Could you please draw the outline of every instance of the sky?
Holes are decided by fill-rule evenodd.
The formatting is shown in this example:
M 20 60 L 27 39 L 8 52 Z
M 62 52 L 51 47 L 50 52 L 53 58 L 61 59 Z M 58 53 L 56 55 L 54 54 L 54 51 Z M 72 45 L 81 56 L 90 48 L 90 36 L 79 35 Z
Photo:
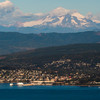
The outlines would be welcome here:
M 28 13 L 45 13 L 54 9 L 58 7 L 62 7 L 66 9 L 73 9 L 78 10 L 81 14 L 85 15 L 89 12 L 93 12 L 91 13 L 96 14 L 100 13 L 100 0 L 9 0 L 14 3 L 16 7 L 20 8 L 23 12 Z M 4 1 L 6 0 L 0 0 L 0 2 Z

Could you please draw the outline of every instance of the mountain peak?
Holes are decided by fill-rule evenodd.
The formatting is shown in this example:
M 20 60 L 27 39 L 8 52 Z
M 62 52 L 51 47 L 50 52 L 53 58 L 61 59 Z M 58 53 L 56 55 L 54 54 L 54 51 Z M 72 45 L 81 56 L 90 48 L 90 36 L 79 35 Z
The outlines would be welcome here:
M 70 12 L 70 10 L 68 10 L 62 7 L 59 7 L 50 12 L 50 15 L 64 15 Z
M 55 9 L 49 13 L 51 16 L 62 16 L 68 14 L 78 13 L 77 10 L 69 10 L 62 7 L 59 7 Z

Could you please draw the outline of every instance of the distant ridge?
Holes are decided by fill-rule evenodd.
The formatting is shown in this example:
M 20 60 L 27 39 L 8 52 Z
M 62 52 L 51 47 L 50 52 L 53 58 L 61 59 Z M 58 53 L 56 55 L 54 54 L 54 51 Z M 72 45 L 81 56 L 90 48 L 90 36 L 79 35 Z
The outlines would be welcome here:
M 100 32 L 98 32 L 88 31 L 88 32 L 72 33 L 64 33 L 66 34 L 58 33 L 51 33 L 45 34 L 47 33 L 35 34 L 24 34 L 13 32 L 0 32 L 0 55 L 12 53 L 22 51 L 31 50 L 37 48 L 49 47 L 54 46 L 59 46 L 73 44 L 91 43 L 100 43 Z

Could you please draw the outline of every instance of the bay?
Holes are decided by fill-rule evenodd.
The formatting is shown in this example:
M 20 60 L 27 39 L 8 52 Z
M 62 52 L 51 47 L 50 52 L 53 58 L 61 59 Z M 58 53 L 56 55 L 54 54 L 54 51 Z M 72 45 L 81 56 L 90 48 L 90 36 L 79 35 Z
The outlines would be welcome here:
M 14 86 L 10 87 L 9 84 L 0 84 L 0 100 L 100 100 L 100 87 L 93 87 L 83 86 L 85 87 L 81 86 L 34 86 L 22 87 Z

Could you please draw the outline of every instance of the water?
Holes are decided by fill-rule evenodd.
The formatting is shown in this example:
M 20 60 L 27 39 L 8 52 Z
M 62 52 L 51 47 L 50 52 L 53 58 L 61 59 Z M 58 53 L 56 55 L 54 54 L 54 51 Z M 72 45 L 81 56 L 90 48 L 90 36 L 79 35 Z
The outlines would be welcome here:
M 0 84 L 0 100 L 100 100 L 100 88 L 98 87 L 88 87 L 72 86 L 34 86 L 24 87 L 20 87 L 16 86 L 10 87 L 9 84 Z

